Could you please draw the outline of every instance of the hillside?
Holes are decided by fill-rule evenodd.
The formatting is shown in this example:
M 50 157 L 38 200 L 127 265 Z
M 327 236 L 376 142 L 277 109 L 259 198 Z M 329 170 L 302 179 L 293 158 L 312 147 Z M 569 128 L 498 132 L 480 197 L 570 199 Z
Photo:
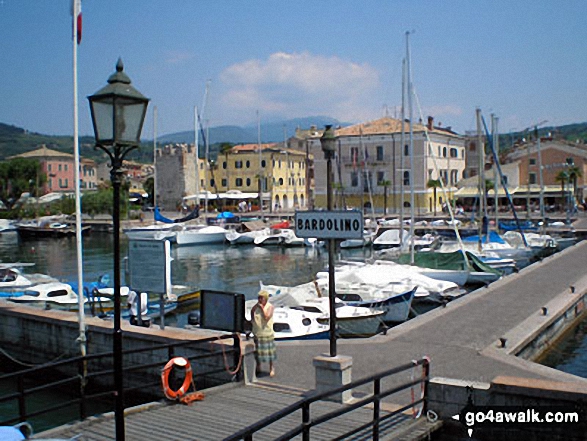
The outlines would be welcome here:
M 64 136 L 52 136 L 31 132 L 25 129 L 6 124 L 0 123 L 0 160 L 35 149 L 44 144 L 51 149 L 72 154 L 73 142 L 72 137 Z M 332 118 L 321 116 L 316 116 L 261 124 L 261 142 L 281 142 L 284 138 L 284 127 L 287 137 L 293 136 L 297 127 L 308 128 L 313 125 L 321 128 L 326 124 L 347 125 Z M 258 139 L 257 127 L 252 125 L 242 127 L 229 125 L 209 128 L 209 138 L 210 152 L 217 151 L 218 145 L 223 142 L 234 143 L 256 143 Z M 546 136 L 549 132 L 556 137 L 561 137 L 569 141 L 587 143 L 587 122 L 554 127 L 544 127 L 539 130 L 540 136 Z M 106 161 L 105 154 L 94 148 L 94 137 L 87 136 L 80 138 L 80 153 L 82 157 L 93 159 L 100 163 Z M 144 140 L 140 149 L 132 152 L 127 159 L 139 162 L 148 163 L 153 161 L 153 140 Z M 158 138 L 158 145 L 163 145 L 167 143 L 194 143 L 194 130 L 164 135 Z M 509 133 L 500 135 L 500 147 L 505 150 L 518 140 L 530 135 L 526 133 Z M 201 135 L 200 140 L 203 146 L 203 140 Z

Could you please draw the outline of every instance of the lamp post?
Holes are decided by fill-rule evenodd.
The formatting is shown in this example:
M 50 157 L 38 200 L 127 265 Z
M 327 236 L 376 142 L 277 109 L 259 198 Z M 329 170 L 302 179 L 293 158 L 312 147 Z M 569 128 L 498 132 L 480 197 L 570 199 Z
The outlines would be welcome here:
M 335 239 L 328 239 L 328 267 L 329 289 L 329 304 L 330 326 L 329 332 L 330 346 L 330 356 L 335 358 L 337 354 L 336 345 L 336 324 L 335 301 L 335 286 L 334 269 Z M 332 160 L 335 156 L 336 144 L 335 132 L 330 125 L 326 125 L 324 133 L 320 139 L 322 151 L 323 151 L 327 166 L 327 210 L 331 212 L 333 203 L 332 178 Z
M 88 97 L 96 142 L 96 148 L 103 150 L 111 160 L 111 180 L 113 187 L 114 266 L 114 318 L 113 341 L 115 396 L 115 416 L 116 440 L 121 441 L 125 440 L 123 385 L 122 343 L 120 289 L 120 193 L 122 170 L 122 162 L 128 153 L 139 146 L 142 127 L 144 121 L 149 99 L 145 97 L 132 86 L 130 78 L 123 72 L 123 64 L 120 58 L 116 65 L 116 72 L 108 78 L 108 84 L 93 95 Z

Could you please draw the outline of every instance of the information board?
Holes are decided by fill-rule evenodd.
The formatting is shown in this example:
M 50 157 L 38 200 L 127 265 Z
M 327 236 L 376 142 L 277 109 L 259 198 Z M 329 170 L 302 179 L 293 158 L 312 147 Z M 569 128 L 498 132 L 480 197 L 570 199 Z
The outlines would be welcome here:
M 171 269 L 170 245 L 170 241 L 150 240 L 130 240 L 128 245 L 129 285 L 132 290 L 139 292 L 157 293 L 162 294 L 166 293 L 170 282 L 170 267 Z

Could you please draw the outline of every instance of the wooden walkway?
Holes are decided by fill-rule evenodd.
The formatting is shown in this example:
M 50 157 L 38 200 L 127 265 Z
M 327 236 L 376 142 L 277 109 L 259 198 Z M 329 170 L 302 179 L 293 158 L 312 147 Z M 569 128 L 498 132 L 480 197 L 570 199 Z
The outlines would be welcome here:
M 304 395 L 300 392 L 261 382 L 246 387 L 242 383 L 218 387 L 205 392 L 205 399 L 187 406 L 179 404 L 154 403 L 127 410 L 125 414 L 125 433 L 127 441 L 149 441 L 182 440 L 219 441 L 273 413 L 302 399 Z M 113 413 L 97 416 L 84 421 L 60 427 L 38 434 L 34 438 L 52 438 L 67 439 L 74 438 L 78 441 L 106 441 L 115 440 L 115 422 Z M 380 440 L 396 440 L 413 441 L 428 438 L 430 433 L 440 427 L 440 423 L 430 423 L 424 418 L 414 419 L 401 415 L 382 423 L 380 431 Z M 372 416 L 371 409 L 361 408 L 312 429 L 311 440 L 332 440 L 370 420 Z M 273 440 L 301 423 L 301 412 L 296 412 L 266 428 L 253 438 L 257 440 Z M 312 404 L 310 415 L 314 418 L 341 407 L 337 403 L 323 401 Z M 368 431 L 344 439 L 359 441 L 373 439 Z

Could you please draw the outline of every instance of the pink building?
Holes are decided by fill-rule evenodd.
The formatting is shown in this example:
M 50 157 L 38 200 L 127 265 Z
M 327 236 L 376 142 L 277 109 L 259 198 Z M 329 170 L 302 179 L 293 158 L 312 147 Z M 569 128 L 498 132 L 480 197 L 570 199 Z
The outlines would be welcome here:
M 47 175 L 47 180 L 41 192 L 45 194 L 52 192 L 72 192 L 75 190 L 74 186 L 75 182 L 74 173 L 74 155 L 60 152 L 48 148 L 43 144 L 41 148 L 15 156 L 13 157 L 19 157 L 39 160 L 43 171 Z

